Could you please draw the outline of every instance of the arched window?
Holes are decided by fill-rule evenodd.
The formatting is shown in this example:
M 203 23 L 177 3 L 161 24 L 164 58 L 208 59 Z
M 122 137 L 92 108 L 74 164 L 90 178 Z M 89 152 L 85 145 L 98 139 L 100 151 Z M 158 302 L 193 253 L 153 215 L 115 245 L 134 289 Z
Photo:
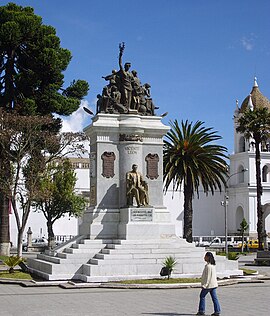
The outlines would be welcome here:
M 237 231 L 240 227 L 240 225 L 244 217 L 244 211 L 242 207 L 240 206 L 238 206 L 236 210 L 235 217 L 235 226 L 236 224 L 235 230 Z
M 262 169 L 262 182 L 269 182 L 269 173 L 270 169 L 268 165 L 265 165 Z
M 268 205 L 264 211 L 265 228 L 267 232 L 268 231 L 269 233 L 270 229 L 270 206 L 268 203 Z
M 243 136 L 241 136 L 239 140 L 239 152 L 245 152 L 245 140 Z

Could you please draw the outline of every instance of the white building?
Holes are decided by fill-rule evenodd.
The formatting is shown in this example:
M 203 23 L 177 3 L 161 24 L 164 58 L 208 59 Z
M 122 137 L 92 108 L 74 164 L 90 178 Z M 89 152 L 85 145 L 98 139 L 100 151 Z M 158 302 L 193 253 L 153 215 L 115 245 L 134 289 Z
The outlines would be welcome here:
M 75 189 L 77 193 L 84 196 L 89 199 L 89 189 L 90 185 L 89 168 L 89 158 L 69 158 L 76 173 L 77 177 L 76 187 Z M 46 220 L 42 212 L 37 212 L 31 211 L 24 234 L 24 240 L 27 240 L 27 231 L 30 226 L 33 238 L 47 237 L 47 229 Z M 60 219 L 56 221 L 53 227 L 56 238 L 61 236 L 62 238 L 72 236 L 76 236 L 78 232 L 78 218 L 65 216 Z M 17 228 L 14 213 L 10 214 L 10 238 L 13 245 L 17 245 Z
M 230 201 L 229 208 L 229 232 L 235 232 L 239 226 L 244 216 L 249 224 L 249 234 L 252 236 L 256 236 L 257 228 L 257 204 L 256 181 L 255 158 L 255 149 L 253 139 L 245 140 L 242 134 L 236 133 L 237 121 L 242 109 L 243 110 L 247 107 L 253 108 L 260 107 L 266 107 L 270 112 L 270 102 L 260 91 L 255 77 L 253 88 L 251 92 L 242 103 L 240 108 L 238 108 L 238 103 L 234 115 L 234 153 L 230 158 L 230 174 L 237 174 L 230 179 L 229 198 Z M 269 140 L 261 146 L 261 159 L 262 181 L 263 193 L 261 199 L 263 208 L 265 223 L 266 224 L 265 229 L 269 235 L 270 229 L 270 179 L 270 145 Z M 242 172 L 240 171 L 247 168 L 248 172 Z
M 216 192 L 213 197 L 210 192 L 207 197 L 202 190 L 199 195 L 199 199 L 195 197 L 193 204 L 193 236 L 225 236 L 225 210 L 224 201 L 228 203 L 227 208 L 227 223 L 228 233 L 232 235 L 237 233 L 243 218 L 245 218 L 249 224 L 249 236 L 256 236 L 257 226 L 256 174 L 255 169 L 255 152 L 252 140 L 246 141 L 242 135 L 236 132 L 237 122 L 237 118 L 241 110 L 248 106 L 256 106 L 261 105 L 266 106 L 270 111 L 270 101 L 262 95 L 255 80 L 251 93 L 245 99 L 239 108 L 237 104 L 234 114 L 234 152 L 230 157 L 230 175 L 227 192 Z M 267 233 L 270 234 L 270 143 L 267 143 L 261 151 L 261 160 L 263 187 L 262 203 L 263 207 Z M 183 217 L 183 192 L 173 192 L 169 190 L 164 197 L 164 205 L 170 210 L 172 221 L 176 226 L 176 234 L 182 237 Z M 71 158 L 75 170 L 78 178 L 76 186 L 77 192 L 86 196 L 90 195 L 89 158 Z M 54 226 L 55 235 L 77 235 L 78 231 L 78 219 L 65 217 L 56 222 Z M 27 226 L 32 228 L 33 234 L 33 238 L 47 236 L 46 222 L 44 216 L 40 213 L 31 212 Z M 11 241 L 16 244 L 17 229 L 14 216 L 11 215 Z M 227 201 L 224 196 L 228 196 Z

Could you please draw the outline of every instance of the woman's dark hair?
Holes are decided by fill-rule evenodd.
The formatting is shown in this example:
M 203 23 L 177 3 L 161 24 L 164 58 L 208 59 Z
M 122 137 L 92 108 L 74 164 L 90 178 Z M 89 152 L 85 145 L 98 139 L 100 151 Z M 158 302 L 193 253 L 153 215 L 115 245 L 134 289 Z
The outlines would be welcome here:
M 215 265 L 216 264 L 213 254 L 210 252 L 208 252 L 204 255 L 208 258 L 207 259 L 206 261 L 212 265 Z

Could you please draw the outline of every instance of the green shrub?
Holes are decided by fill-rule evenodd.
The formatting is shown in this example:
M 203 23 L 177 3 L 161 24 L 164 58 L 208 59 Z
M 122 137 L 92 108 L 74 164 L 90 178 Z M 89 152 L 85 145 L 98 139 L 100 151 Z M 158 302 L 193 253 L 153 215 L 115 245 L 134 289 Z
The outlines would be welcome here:
M 167 275 L 169 280 L 169 277 L 170 279 L 171 274 L 174 269 L 174 268 L 177 263 L 176 259 L 171 256 L 167 256 L 169 257 L 166 257 L 162 264 L 163 264 L 163 267 L 160 274 L 162 275 L 160 276 L 164 276 Z
M 8 258 L 4 260 L 4 264 L 8 266 L 9 268 L 9 273 L 14 273 L 14 270 L 15 266 L 19 265 L 20 263 L 24 261 L 24 259 L 18 256 L 9 256 Z
M 238 260 L 239 258 L 239 253 L 237 252 L 228 252 L 228 259 L 231 260 Z
M 238 260 L 240 255 L 240 253 L 238 252 L 228 252 L 228 259 L 231 260 Z M 224 256 L 226 256 L 226 253 L 224 252 L 217 252 L 217 255 Z

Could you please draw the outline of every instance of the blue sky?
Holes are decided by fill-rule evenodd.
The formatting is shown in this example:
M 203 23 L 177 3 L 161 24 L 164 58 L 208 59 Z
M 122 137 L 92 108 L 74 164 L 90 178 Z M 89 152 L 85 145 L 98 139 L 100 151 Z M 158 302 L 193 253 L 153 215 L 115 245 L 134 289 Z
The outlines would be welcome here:
M 254 76 L 257 76 L 260 91 L 270 99 L 270 0 L 248 0 L 139 0 L 134 1 L 124 0 L 42 0 L 19 0 L 14 2 L 23 6 L 33 6 L 36 14 L 43 17 L 43 23 L 54 26 L 61 41 L 61 45 L 72 52 L 73 58 L 65 74 L 65 80 L 68 85 L 73 79 L 84 79 L 90 83 L 90 91 L 82 104 L 94 109 L 96 95 L 101 92 L 105 82 L 101 77 L 118 68 L 118 44 L 124 41 L 126 45 L 123 60 L 132 62 L 132 69 L 136 69 L 142 83 L 149 82 L 151 86 L 151 93 L 155 104 L 159 107 L 158 114 L 168 111 L 170 113 L 162 120 L 165 124 L 174 119 L 195 121 L 200 120 L 205 122 L 205 126 L 214 128 L 223 138 L 221 142 L 231 154 L 233 150 L 233 116 L 236 98 L 241 103 L 251 90 Z M 90 123 L 90 117 L 81 109 L 64 121 L 64 129 L 80 130 Z M 0 0 L 1 6 L 11 2 Z

